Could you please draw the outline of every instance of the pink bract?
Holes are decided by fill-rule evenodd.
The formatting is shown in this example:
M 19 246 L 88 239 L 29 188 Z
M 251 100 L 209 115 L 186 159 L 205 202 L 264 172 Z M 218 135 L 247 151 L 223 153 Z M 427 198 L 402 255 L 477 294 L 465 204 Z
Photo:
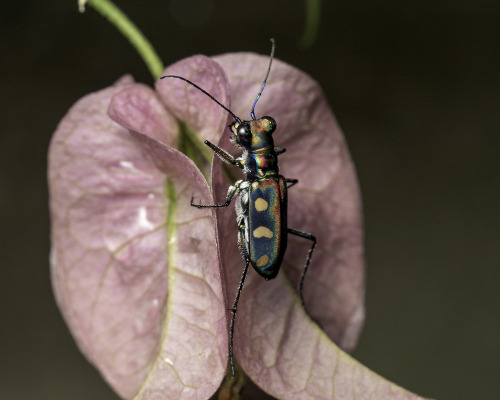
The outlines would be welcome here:
M 229 143 L 228 113 L 198 90 L 177 79 L 157 80 L 156 91 L 127 77 L 110 87 L 80 99 L 62 120 L 52 140 L 49 155 L 50 202 L 52 221 L 52 279 L 57 302 L 81 350 L 120 396 L 126 399 L 207 399 L 217 390 L 225 374 L 228 355 L 228 317 L 244 265 L 237 246 L 235 214 L 233 206 L 214 212 L 189 206 L 192 195 L 202 203 L 224 202 L 229 181 L 218 159 L 201 170 L 178 149 L 182 130 L 188 130 L 201 141 L 206 139 L 239 156 L 238 150 Z M 250 270 L 241 298 L 235 326 L 235 356 L 245 372 L 265 391 L 281 399 L 417 399 L 412 394 L 382 379 L 341 351 L 354 349 L 364 318 L 363 296 L 364 286 L 361 210 L 356 175 L 343 137 L 318 84 L 302 72 L 276 59 L 263 95 L 256 108 L 256 116 L 271 115 L 277 122 L 275 144 L 288 150 L 280 158 L 280 173 L 300 182 L 289 191 L 289 227 L 313 233 L 319 240 L 305 285 L 305 300 L 314 318 L 321 324 L 323 331 L 305 314 L 295 289 L 310 243 L 300 238 L 291 238 L 281 272 L 276 279 L 267 282 Z M 214 57 L 194 56 L 168 67 L 164 73 L 183 76 L 201 86 L 241 118 L 246 120 L 267 68 L 268 57 L 244 53 Z M 204 176 L 211 176 L 212 192 Z

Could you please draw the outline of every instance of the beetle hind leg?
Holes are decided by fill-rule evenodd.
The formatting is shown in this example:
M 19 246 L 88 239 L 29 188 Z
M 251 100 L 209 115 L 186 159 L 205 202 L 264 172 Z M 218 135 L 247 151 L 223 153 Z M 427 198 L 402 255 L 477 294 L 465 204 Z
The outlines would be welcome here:
M 229 311 L 232 313 L 230 325 L 229 357 L 230 361 L 232 376 L 233 380 L 235 377 L 234 359 L 233 352 L 233 348 L 234 330 L 235 320 L 237 309 L 238 304 L 241 293 L 243 289 L 250 262 L 250 259 L 248 253 L 247 244 L 245 238 L 245 231 L 244 218 L 239 222 L 238 242 L 241 252 L 245 261 L 245 266 L 238 288 L 236 296 L 234 301 L 233 306 Z
M 235 377 L 234 359 L 233 352 L 233 346 L 234 332 L 235 320 L 238 304 L 240 297 L 244 284 L 248 270 L 250 262 L 248 256 L 244 253 L 246 259 L 245 262 L 245 266 L 238 288 L 236 296 L 234 301 L 233 306 L 230 310 L 232 314 L 231 318 L 230 327 L 229 355 L 232 375 L 233 380 Z
M 304 298 L 303 293 L 303 288 L 305 277 L 309 267 L 311 258 L 315 248 L 316 244 L 316 237 L 312 234 L 297 230 L 296 229 L 288 228 L 288 233 L 310 240 L 312 244 L 307 256 L 305 265 L 302 272 L 299 282 L 298 288 L 302 306 L 308 315 L 312 319 L 314 320 L 307 309 Z

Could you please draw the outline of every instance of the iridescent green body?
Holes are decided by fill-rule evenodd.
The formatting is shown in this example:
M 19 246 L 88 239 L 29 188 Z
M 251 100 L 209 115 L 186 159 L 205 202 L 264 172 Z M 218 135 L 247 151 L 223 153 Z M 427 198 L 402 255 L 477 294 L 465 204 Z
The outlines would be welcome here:
M 253 267 L 259 274 L 267 279 L 272 279 L 278 274 L 283 258 L 287 243 L 287 190 L 285 178 L 279 175 L 277 156 L 272 136 L 276 126 L 275 120 L 270 117 L 263 117 L 257 120 L 236 122 L 231 126 L 234 142 L 245 149 L 241 158 L 237 159 L 238 164 L 246 174 L 246 185 L 240 185 L 240 195 L 236 205 L 238 225 L 240 231 L 239 238 L 240 245 Z
M 242 155 L 237 161 L 237 165 L 242 168 L 246 175 L 245 185 L 240 185 L 240 194 L 236 206 L 239 233 L 239 244 L 255 270 L 262 276 L 267 279 L 275 278 L 279 271 L 285 253 L 287 240 L 287 196 L 286 179 L 279 175 L 278 160 L 278 155 L 275 149 L 272 134 L 276 128 L 276 123 L 272 117 L 263 117 L 257 120 L 236 122 L 231 125 L 231 130 L 234 135 L 233 142 L 245 149 Z

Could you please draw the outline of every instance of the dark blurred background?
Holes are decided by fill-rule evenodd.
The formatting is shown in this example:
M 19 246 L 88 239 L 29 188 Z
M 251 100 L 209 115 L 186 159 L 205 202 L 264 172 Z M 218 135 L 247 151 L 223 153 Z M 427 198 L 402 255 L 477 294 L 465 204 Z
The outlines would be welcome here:
M 380 0 L 324 1 L 317 40 L 308 50 L 298 45 L 305 23 L 304 1 L 119 0 L 118 4 L 134 20 L 152 42 L 166 65 L 197 52 L 209 55 L 248 50 L 268 54 L 270 36 L 277 40 L 277 57 L 309 73 L 320 82 L 343 129 L 357 167 L 363 195 L 366 229 L 367 287 L 367 320 L 355 357 L 381 375 L 421 395 L 441 399 L 499 399 L 500 351 L 499 173 L 500 167 L 500 2 L 491 0 L 426 0 L 401 2 Z M 76 1 L 38 1 L 20 0 L 1 3 L 0 147 L 0 259 L 1 265 L 0 398 L 17 400 L 118 399 L 78 351 L 56 307 L 49 280 L 49 219 L 47 202 L 46 157 L 49 140 L 60 119 L 79 97 L 110 85 L 125 73 L 132 73 L 137 80 L 151 85 L 152 79 L 139 56 L 115 28 L 89 7 L 84 15 L 78 13 Z

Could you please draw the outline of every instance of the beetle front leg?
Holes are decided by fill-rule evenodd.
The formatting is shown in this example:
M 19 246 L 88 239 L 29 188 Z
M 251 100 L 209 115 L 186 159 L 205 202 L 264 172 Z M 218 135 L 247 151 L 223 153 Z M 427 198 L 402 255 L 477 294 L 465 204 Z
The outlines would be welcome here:
M 205 144 L 212 149 L 217 156 L 223 161 L 230 164 L 234 165 L 238 165 L 238 163 L 236 159 L 229 153 L 225 150 L 213 144 L 207 140 L 205 140 Z
M 196 204 L 193 203 L 194 198 L 192 196 L 191 202 L 191 206 L 199 208 L 216 208 L 225 207 L 229 206 L 231 202 L 235 195 L 239 192 L 240 188 L 240 184 L 244 181 L 241 180 L 239 181 L 238 181 L 233 185 L 228 188 L 228 190 L 226 198 L 226 202 L 222 204 L 214 204 L 210 205 Z

